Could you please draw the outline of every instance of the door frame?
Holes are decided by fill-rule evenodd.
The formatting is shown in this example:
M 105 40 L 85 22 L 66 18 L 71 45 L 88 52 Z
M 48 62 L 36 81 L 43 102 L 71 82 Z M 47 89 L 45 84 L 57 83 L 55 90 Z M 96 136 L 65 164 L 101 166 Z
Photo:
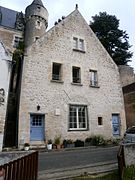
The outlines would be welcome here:
M 30 113 L 30 131 L 29 129 L 30 137 L 30 142 L 35 141 L 44 141 L 45 139 L 45 113 Z M 31 116 L 33 115 L 39 115 L 43 116 L 43 135 L 44 139 L 42 140 L 31 140 Z
M 111 120 L 112 126 L 112 133 L 114 137 L 119 137 L 121 134 L 121 127 L 120 129 L 121 125 L 120 114 L 118 113 L 112 113 L 112 122 Z M 114 134 L 113 128 L 115 124 L 117 126 L 119 127 L 119 134 Z M 117 116 L 118 118 L 118 123 L 113 123 L 113 116 Z

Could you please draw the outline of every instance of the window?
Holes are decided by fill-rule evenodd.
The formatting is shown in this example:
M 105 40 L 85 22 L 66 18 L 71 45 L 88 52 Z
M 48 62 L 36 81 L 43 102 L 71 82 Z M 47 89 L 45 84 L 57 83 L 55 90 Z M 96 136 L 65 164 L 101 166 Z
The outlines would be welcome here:
M 88 122 L 87 117 L 87 106 L 81 105 L 70 105 L 69 110 L 69 130 L 86 130 L 87 128 L 87 120 Z
M 92 70 L 90 70 L 90 86 L 98 86 L 97 72 L 98 71 Z
M 102 117 L 98 117 L 98 125 L 103 125 L 103 121 Z
M 39 29 L 41 28 L 42 24 L 42 22 L 38 20 L 36 22 L 36 28 Z
M 84 51 L 84 41 L 85 40 L 74 37 L 73 40 L 73 49 L 75 50 Z
M 61 75 L 61 70 L 62 68 L 61 67 L 62 65 L 58 63 L 53 63 L 52 72 L 52 80 L 53 80 L 61 81 L 62 80 Z
M 14 38 L 14 42 L 13 47 L 16 48 L 18 47 L 20 41 L 21 43 L 23 40 L 23 38 L 21 37 L 15 36 Z
M 80 67 L 74 67 L 73 65 L 72 70 L 72 75 L 73 81 L 72 79 L 73 83 L 81 83 L 81 77 L 80 73 L 81 75 L 80 71 Z
M 43 115 L 31 115 L 31 120 L 32 118 L 31 125 L 34 126 L 42 126 L 43 120 Z

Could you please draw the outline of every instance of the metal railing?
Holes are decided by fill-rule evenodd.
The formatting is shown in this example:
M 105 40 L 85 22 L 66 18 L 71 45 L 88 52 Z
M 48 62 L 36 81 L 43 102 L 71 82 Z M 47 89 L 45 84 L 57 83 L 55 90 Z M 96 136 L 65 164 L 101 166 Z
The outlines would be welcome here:
M 3 180 L 37 180 L 38 176 L 38 152 L 33 152 L 31 153 L 10 162 L 0 166 L 1 175 L 3 178 Z
M 119 175 L 119 179 L 122 180 L 123 180 L 123 177 L 125 165 L 124 152 L 124 148 L 121 144 L 117 155 L 118 163 Z

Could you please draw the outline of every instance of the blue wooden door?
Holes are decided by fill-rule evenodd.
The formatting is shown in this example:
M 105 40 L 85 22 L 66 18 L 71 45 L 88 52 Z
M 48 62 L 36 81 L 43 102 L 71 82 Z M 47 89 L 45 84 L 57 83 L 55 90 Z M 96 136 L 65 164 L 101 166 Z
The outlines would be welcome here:
M 112 114 L 112 121 L 113 135 L 115 136 L 119 136 L 120 134 L 120 119 L 119 114 Z
M 44 129 L 45 131 L 44 123 L 45 115 L 37 114 L 31 114 L 30 117 L 30 140 L 33 141 L 43 141 L 45 138 L 45 134 Z

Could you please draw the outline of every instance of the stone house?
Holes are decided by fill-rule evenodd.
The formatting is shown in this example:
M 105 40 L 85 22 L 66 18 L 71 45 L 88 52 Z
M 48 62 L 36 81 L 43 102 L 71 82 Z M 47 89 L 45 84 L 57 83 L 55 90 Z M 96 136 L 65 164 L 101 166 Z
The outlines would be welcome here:
M 106 138 L 117 138 L 122 137 L 126 129 L 126 125 L 123 96 L 118 68 L 99 41 L 79 11 L 77 4 L 74 11 L 66 17 L 62 17 L 50 30 L 46 31 L 48 23 L 48 12 L 41 1 L 42 0 L 35 0 L 26 8 L 25 15 L 25 30 L 24 35 L 25 50 L 23 62 L 23 68 L 21 85 L 21 89 L 19 109 L 19 114 L 17 118 L 18 123 L 18 133 L 17 144 L 21 147 L 25 142 L 29 142 L 31 145 L 36 146 L 44 145 L 45 140 L 51 139 L 53 140 L 60 135 L 61 141 L 64 139 L 70 139 L 74 140 L 79 139 L 83 140 L 92 135 L 102 135 Z M 20 34 L 23 33 L 23 29 L 21 29 Z
M 2 150 L 3 138 L 5 125 L 6 113 L 7 106 L 8 94 L 10 78 L 12 63 L 12 57 L 11 53 L 7 50 L 1 40 L 0 43 L 0 151 Z

